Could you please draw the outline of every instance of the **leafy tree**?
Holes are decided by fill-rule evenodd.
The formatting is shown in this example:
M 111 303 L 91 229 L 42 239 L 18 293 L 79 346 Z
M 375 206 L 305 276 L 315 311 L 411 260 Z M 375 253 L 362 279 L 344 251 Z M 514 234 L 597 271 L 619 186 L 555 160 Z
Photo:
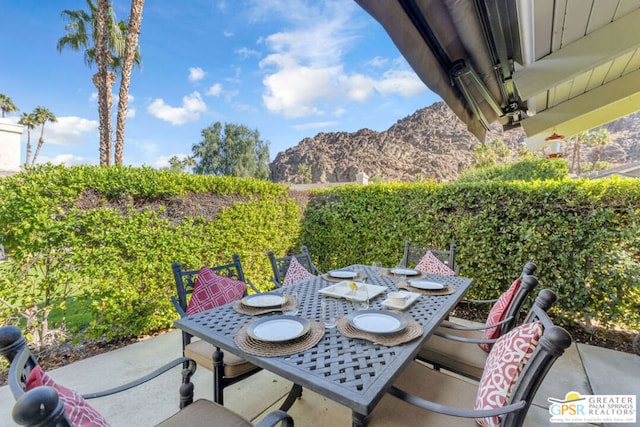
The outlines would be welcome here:
M 602 149 L 610 143 L 610 136 L 609 131 L 603 128 L 596 131 L 590 133 L 588 142 L 590 146 L 595 146 L 592 170 L 596 171 L 596 166 L 601 156 Z
M 309 165 L 301 163 L 297 166 L 296 174 L 302 178 L 302 183 L 307 184 L 312 183 L 312 173 L 311 168 Z
M 571 172 L 579 174 L 581 171 L 580 146 L 584 143 L 588 142 L 589 138 L 588 132 L 582 132 L 574 137 L 573 142 L 573 152 L 571 166 Z
M 195 167 L 195 173 L 202 174 L 229 175 L 239 177 L 251 177 L 261 179 L 267 179 L 269 172 L 269 143 L 261 140 L 258 130 L 251 130 L 243 125 L 225 123 L 223 134 L 221 122 L 217 122 L 202 130 L 202 142 L 192 145 L 192 151 L 197 163 Z
M 87 66 L 97 65 L 97 71 L 93 77 L 93 82 L 98 91 L 98 98 L 100 145 L 100 165 L 109 165 L 111 161 L 112 141 L 111 111 L 112 103 L 112 93 L 111 89 L 115 83 L 117 71 L 121 69 L 125 57 L 126 35 L 128 30 L 127 25 L 124 21 L 117 22 L 111 3 L 107 0 L 98 0 L 97 4 L 92 0 L 87 0 L 88 11 L 80 10 L 64 10 L 61 17 L 68 22 L 65 26 L 66 35 L 58 40 L 57 48 L 60 53 L 65 47 L 75 51 L 84 51 L 84 60 Z M 139 51 L 134 47 L 134 62 L 140 64 L 140 59 Z M 128 81 L 127 83 L 127 94 L 123 97 L 126 103 L 128 99 Z M 132 0 L 137 3 L 131 7 L 137 7 L 138 0 Z M 137 33 L 135 39 L 137 45 Z
M 475 147 L 474 154 L 476 158 L 475 163 L 475 168 L 481 168 L 494 165 L 496 164 L 498 159 L 503 159 L 508 157 L 510 153 L 509 150 L 501 139 L 497 138 L 490 143 L 482 143 Z
M 2 117 L 4 118 L 7 112 L 16 112 L 19 110 L 14 104 L 11 99 L 11 98 L 6 95 L 2 94 L 0 94 L 0 108 L 2 112 Z
M 27 135 L 28 137 L 26 149 L 26 156 L 25 165 L 28 165 L 31 155 L 30 131 L 35 128 L 36 125 L 40 124 L 34 113 L 23 113 L 18 123 L 26 127 L 27 129 Z
M 41 125 L 41 132 L 37 147 L 31 165 L 34 166 L 42 146 L 44 143 L 44 130 L 46 122 L 57 122 L 57 118 L 51 111 L 44 107 L 39 106 L 34 109 L 33 114 L 37 122 L 37 123 Z
M 565 178 L 568 174 L 568 166 L 566 161 L 562 159 L 547 159 L 539 157 L 531 157 L 516 162 L 473 169 L 464 171 L 456 181 L 461 182 L 503 181 L 511 181 L 520 180 L 524 181 L 543 180 L 559 180 Z
M 128 26 L 126 36 L 121 75 L 117 117 L 116 130 L 115 158 L 114 164 L 122 164 L 126 118 L 128 107 L 128 98 L 131 73 L 137 54 L 139 63 L 138 37 L 141 29 L 142 13 L 144 4 L 144 0 L 132 0 Z

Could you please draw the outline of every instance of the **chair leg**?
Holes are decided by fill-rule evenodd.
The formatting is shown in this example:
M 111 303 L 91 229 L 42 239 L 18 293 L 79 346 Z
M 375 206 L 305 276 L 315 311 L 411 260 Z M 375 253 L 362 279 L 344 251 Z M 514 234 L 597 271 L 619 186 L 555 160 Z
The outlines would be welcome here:
M 180 410 L 187 406 L 193 403 L 194 387 L 193 383 L 191 382 L 191 378 L 195 371 L 196 367 L 195 362 L 191 361 L 192 362 L 186 362 L 189 367 L 182 369 L 182 383 L 179 390 L 180 398 Z
M 213 370 L 214 392 L 214 401 L 219 404 L 223 405 L 223 393 L 224 383 L 223 385 L 224 377 L 224 364 L 223 359 L 224 355 L 220 348 L 216 348 L 216 350 L 213 355 Z
M 299 384 L 294 384 L 291 389 L 286 399 L 280 407 L 279 409 L 283 411 L 288 411 L 295 402 L 296 399 L 301 397 L 302 393 L 302 388 Z

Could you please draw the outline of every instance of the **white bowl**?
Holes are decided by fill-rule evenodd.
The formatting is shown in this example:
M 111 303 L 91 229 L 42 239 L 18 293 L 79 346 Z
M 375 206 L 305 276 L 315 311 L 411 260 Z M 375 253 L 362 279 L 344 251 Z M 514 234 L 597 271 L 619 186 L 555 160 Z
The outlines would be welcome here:
M 387 298 L 388 296 L 388 300 L 391 304 L 401 306 L 405 304 L 410 295 L 405 292 L 399 291 L 395 292 L 392 292 L 388 293 Z

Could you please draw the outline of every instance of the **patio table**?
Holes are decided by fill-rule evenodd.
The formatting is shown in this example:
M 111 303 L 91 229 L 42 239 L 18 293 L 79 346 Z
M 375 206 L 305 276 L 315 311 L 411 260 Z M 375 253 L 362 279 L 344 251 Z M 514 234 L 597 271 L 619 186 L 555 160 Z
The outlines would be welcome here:
M 415 357 L 423 344 L 455 305 L 461 300 L 471 283 L 472 279 L 455 276 L 426 275 L 425 279 L 436 281 L 455 287 L 455 292 L 448 295 L 431 296 L 421 295 L 404 313 L 422 325 L 424 331 L 421 337 L 407 343 L 391 347 L 341 335 L 336 328 L 328 329 L 317 345 L 305 351 L 288 356 L 268 357 L 257 356 L 241 350 L 234 341 L 234 337 L 241 328 L 257 317 L 238 313 L 229 304 L 176 320 L 174 326 L 218 347 L 235 354 L 252 363 L 352 409 L 353 426 L 366 426 L 366 418 L 402 371 Z M 318 276 L 293 285 L 300 291 L 299 317 L 321 321 L 321 300 L 327 297 L 321 295 L 318 290 L 334 284 Z M 397 290 L 395 284 L 400 280 L 374 273 L 374 268 L 361 266 L 368 276 L 368 283 L 387 287 L 389 291 Z M 352 311 L 351 302 L 344 299 L 337 299 L 341 315 L 346 315 Z M 386 296 L 385 292 L 371 300 L 370 308 L 383 310 L 382 302 Z M 273 293 L 282 293 L 282 289 L 276 289 Z

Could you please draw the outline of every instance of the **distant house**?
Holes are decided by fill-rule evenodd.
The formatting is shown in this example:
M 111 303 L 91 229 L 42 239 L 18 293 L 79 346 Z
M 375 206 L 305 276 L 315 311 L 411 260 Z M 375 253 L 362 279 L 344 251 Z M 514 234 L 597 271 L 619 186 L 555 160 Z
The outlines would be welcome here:
M 21 153 L 20 144 L 21 136 L 23 132 L 23 126 L 21 125 L 14 124 L 7 119 L 0 119 L 0 176 L 12 175 L 16 173 L 20 172 L 20 160 Z

